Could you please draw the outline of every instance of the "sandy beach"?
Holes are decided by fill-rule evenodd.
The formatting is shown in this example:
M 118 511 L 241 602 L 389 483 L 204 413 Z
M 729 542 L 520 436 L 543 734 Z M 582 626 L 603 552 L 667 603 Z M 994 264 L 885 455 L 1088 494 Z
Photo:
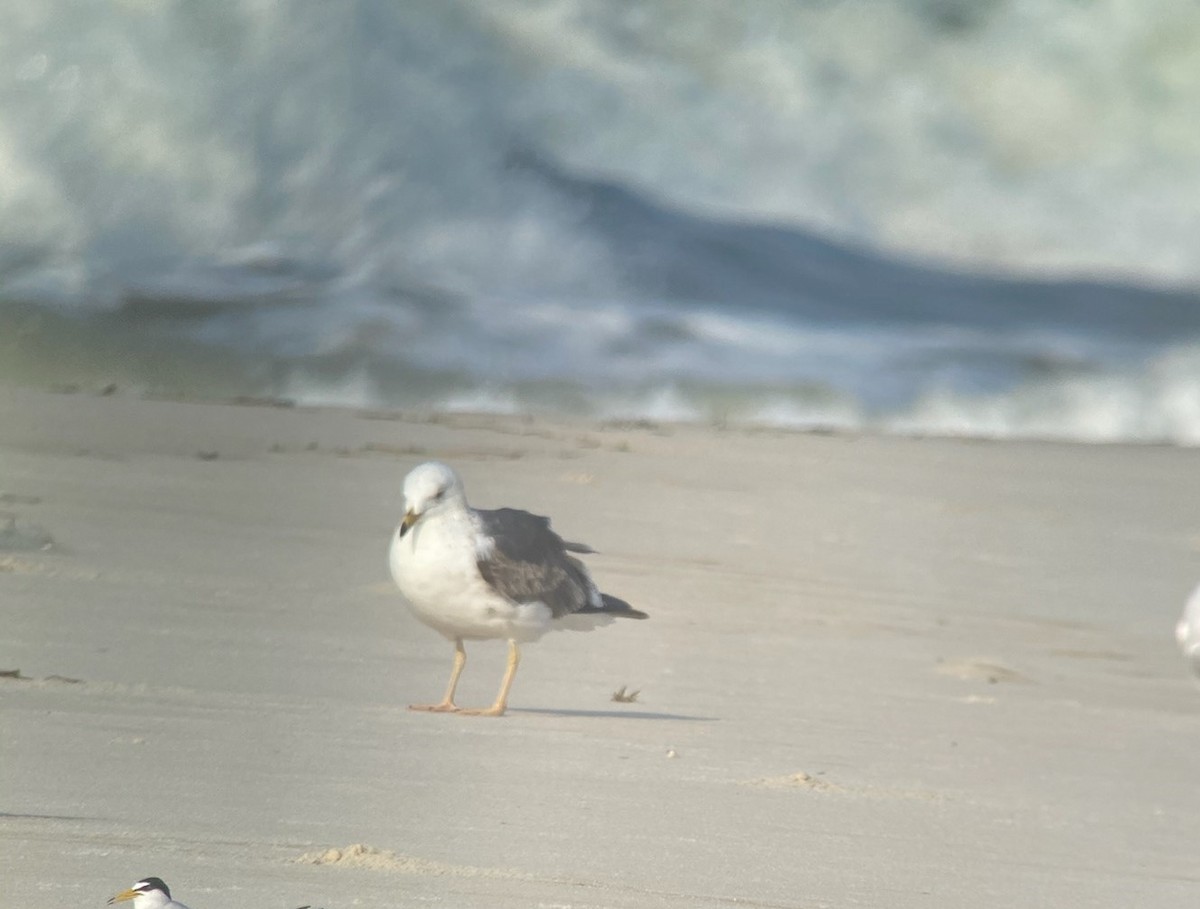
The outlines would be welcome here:
M 0 671 L 0 907 L 87 909 L 147 874 L 162 877 L 191 909 L 448 906 L 457 909 L 560 907 L 1114 907 L 1191 905 L 1198 891 L 1200 694 L 1175 647 L 1171 628 L 1200 573 L 1200 451 L 1166 447 L 1092 446 L 793 433 L 647 424 L 584 425 L 508 416 L 417 416 L 43 392 L 0 388 Z M 600 586 L 651 614 L 588 634 L 554 634 L 527 650 L 503 719 L 412 713 L 405 705 L 442 695 L 452 647 L 411 617 L 387 575 L 385 555 L 407 469 L 431 457 L 454 464 L 476 506 L 513 505 L 552 516 L 557 531 L 598 549 L 587 561 Z M 504 664 L 502 644 L 471 646 L 459 702 L 490 704 Z M 612 700 L 620 687 L 641 692 L 632 704 Z

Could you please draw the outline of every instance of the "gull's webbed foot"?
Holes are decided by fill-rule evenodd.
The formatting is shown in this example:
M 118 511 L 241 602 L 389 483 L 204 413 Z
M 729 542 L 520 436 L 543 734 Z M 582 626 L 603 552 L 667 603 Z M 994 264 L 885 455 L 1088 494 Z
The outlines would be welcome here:
M 424 705 L 409 705 L 408 709 L 413 711 L 428 712 L 444 712 L 448 713 L 459 712 L 465 712 L 452 702 L 444 701 L 436 704 Z
M 479 716 L 498 717 L 504 715 L 507 706 L 503 704 L 495 704 L 486 708 L 480 708 L 458 709 L 459 713 L 470 716 Z

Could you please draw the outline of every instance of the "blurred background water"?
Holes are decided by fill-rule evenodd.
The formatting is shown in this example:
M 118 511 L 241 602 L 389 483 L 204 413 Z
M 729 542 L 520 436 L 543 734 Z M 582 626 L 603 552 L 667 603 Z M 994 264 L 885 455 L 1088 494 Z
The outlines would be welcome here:
M 1164 0 L 643 0 L 413 0 L 185 2 L 181 0 L 0 0 L 0 379 L 29 383 L 112 382 L 156 393 L 278 395 L 306 403 L 372 407 L 469 409 L 1100 441 L 1200 441 L 1200 5 Z

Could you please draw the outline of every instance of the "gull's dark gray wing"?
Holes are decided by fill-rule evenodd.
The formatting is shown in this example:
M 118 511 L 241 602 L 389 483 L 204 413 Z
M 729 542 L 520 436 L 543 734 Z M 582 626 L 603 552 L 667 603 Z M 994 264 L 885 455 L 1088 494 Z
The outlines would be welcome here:
M 568 554 L 568 548 L 576 552 L 591 552 L 585 545 L 567 543 L 551 530 L 549 519 L 518 509 L 503 508 L 495 510 L 475 510 L 480 530 L 490 541 L 490 545 L 484 546 L 477 560 L 478 569 L 486 582 L 508 599 L 518 603 L 538 601 L 545 604 L 555 618 L 582 611 L 602 611 L 604 606 L 601 596 L 581 562 Z

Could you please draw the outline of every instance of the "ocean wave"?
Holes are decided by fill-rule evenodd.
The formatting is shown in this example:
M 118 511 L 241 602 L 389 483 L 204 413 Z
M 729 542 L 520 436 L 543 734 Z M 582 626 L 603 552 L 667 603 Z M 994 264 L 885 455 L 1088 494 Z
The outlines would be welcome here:
M 8 76 L 0 78 L 0 377 L 32 382 L 106 381 L 204 395 L 277 394 L 316 404 L 553 412 L 908 432 L 1196 443 L 1194 345 L 1200 337 L 1199 208 L 1200 10 L 1167 2 L 888 0 L 871 5 L 764 0 L 741 8 L 722 3 L 444 0 L 163 5 L 1 1 Z

